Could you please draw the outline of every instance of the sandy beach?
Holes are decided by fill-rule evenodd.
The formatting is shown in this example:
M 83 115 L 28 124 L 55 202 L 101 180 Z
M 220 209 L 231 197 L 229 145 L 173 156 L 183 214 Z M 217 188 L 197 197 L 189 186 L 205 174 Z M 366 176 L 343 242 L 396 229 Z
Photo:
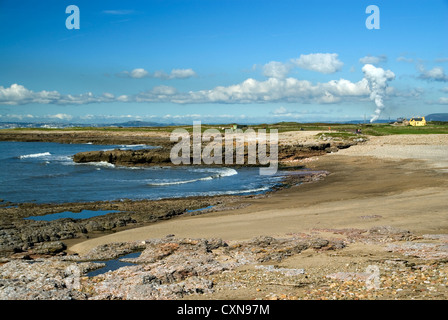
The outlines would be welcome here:
M 66 238 L 62 241 L 50 241 L 4 258 L 0 265 L 6 289 L 0 292 L 1 299 L 122 299 L 126 300 L 205 299 L 319 300 L 324 299 L 448 299 L 448 269 L 448 224 L 446 202 L 448 195 L 448 140 L 444 134 L 365 136 L 360 143 L 331 151 L 320 152 L 318 156 L 281 158 L 285 165 L 295 168 L 304 166 L 312 172 L 327 173 L 298 185 L 292 184 L 266 195 L 150 201 L 91 204 L 92 208 L 112 208 L 135 212 L 125 220 L 120 212 L 103 221 L 99 218 L 77 225 L 69 221 L 72 228 L 96 226 L 104 230 Z M 279 139 L 283 145 L 316 145 L 319 139 L 318 131 L 281 132 Z M 105 262 L 115 259 L 132 264 L 93 276 L 87 276 L 88 270 L 100 270 Z M 199 214 L 184 214 L 187 207 L 204 207 L 221 203 L 218 211 L 211 209 Z M 79 270 L 78 288 L 66 284 L 71 278 L 71 270 Z M 39 206 L 24 206 L 21 215 L 36 210 Z M 67 227 L 61 223 L 46 231 L 62 230 Z M 13 280 L 18 273 L 25 276 L 20 282 Z M 127 254 L 139 252 L 139 257 L 126 258 Z M 12 208 L 10 213 L 11 217 L 20 212 Z M 56 205 L 52 210 L 61 210 Z
M 170 233 L 178 237 L 202 238 L 217 237 L 227 240 L 246 240 L 260 235 L 283 236 L 292 233 L 305 232 L 318 228 L 368 228 L 378 224 L 389 225 L 421 233 L 443 233 L 448 231 L 448 224 L 446 207 L 448 166 L 448 142 L 445 135 L 401 135 L 399 136 L 373 137 L 368 142 L 321 157 L 306 159 L 306 166 L 314 170 L 328 170 L 331 174 L 323 180 L 307 185 L 298 186 L 276 192 L 267 198 L 251 200 L 250 206 L 237 210 L 225 211 L 192 217 L 181 217 L 140 228 L 124 231 L 82 242 L 69 248 L 73 252 L 84 253 L 98 245 L 121 241 L 133 241 L 164 237 Z M 377 219 L 362 219 L 363 216 L 382 216 Z M 300 133 L 296 133 L 296 139 L 300 140 Z M 292 134 L 288 133 L 290 139 Z

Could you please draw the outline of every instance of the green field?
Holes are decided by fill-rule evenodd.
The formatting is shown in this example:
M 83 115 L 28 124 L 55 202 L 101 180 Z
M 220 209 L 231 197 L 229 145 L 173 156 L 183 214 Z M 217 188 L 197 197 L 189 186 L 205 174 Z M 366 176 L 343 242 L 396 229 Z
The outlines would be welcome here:
M 282 123 L 249 125 L 246 128 L 259 129 L 276 129 L 280 132 L 305 130 L 306 131 L 331 131 L 330 135 L 344 137 L 344 133 L 349 137 L 355 134 L 357 129 L 361 129 L 363 135 L 380 136 L 385 135 L 408 134 L 448 134 L 448 122 L 429 122 L 425 127 L 399 126 L 393 126 L 389 124 L 349 124 L 327 123 L 310 123 L 280 122 Z M 36 130 L 41 131 L 92 131 L 115 132 L 170 132 L 177 128 L 183 128 L 190 132 L 192 131 L 192 126 L 164 126 L 162 127 L 76 127 L 59 129 L 45 128 L 27 128 L 3 129 L 4 132 L 9 131 L 15 132 L 20 131 L 32 131 Z M 202 131 L 213 128 L 219 130 L 224 133 L 224 128 L 230 128 L 232 124 L 209 125 L 203 124 L 201 127 Z

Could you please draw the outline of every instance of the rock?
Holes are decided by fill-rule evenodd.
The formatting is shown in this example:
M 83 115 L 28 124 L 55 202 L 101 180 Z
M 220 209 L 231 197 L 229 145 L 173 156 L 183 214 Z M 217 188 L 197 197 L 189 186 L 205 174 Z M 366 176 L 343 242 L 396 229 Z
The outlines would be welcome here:
M 61 252 L 66 249 L 66 245 L 63 243 L 59 241 L 54 241 L 56 242 L 51 242 L 39 243 L 30 251 L 35 254 L 48 254 L 53 255 L 57 253 Z
M 296 239 L 292 238 L 280 239 L 266 236 L 262 236 L 230 246 L 221 239 L 166 238 L 132 242 L 122 242 L 102 245 L 95 248 L 85 255 L 81 256 L 74 255 L 26 260 L 24 253 L 21 260 L 12 260 L 0 266 L 0 299 L 155 299 L 180 299 L 191 294 L 201 294 L 213 291 L 213 282 L 206 277 L 212 275 L 221 274 L 227 270 L 234 270 L 240 266 L 267 261 L 280 261 L 307 248 L 323 248 L 332 244 L 326 239 Z M 99 268 L 102 264 L 90 262 L 79 262 L 89 260 L 93 261 L 114 259 L 120 256 L 138 250 L 143 250 L 138 258 L 121 259 L 134 264 L 91 277 L 84 276 L 87 271 Z M 277 268 L 273 266 L 258 266 L 267 272 L 276 272 L 286 276 L 297 276 L 304 273 L 304 269 Z M 50 243 L 41 243 L 31 248 L 36 252 L 62 251 L 63 243 L 57 241 Z
M 357 273 L 353 272 L 339 272 L 331 274 L 330 274 L 326 276 L 328 278 L 343 281 L 348 281 L 352 280 L 359 281 L 365 281 L 372 275 L 369 273 L 361 272 Z
M 381 238 L 385 240 L 411 240 L 415 238 L 415 236 L 409 231 L 400 229 L 390 226 L 376 226 L 369 229 L 369 236 L 375 238 Z

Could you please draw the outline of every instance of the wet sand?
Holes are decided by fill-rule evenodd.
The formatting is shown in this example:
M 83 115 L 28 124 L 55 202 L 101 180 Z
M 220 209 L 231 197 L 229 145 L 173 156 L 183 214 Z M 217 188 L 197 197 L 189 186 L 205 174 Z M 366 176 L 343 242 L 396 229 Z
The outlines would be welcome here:
M 70 251 L 82 254 L 99 245 L 114 242 L 143 240 L 164 237 L 170 233 L 178 237 L 205 238 L 221 238 L 226 241 L 246 240 L 261 235 L 283 237 L 293 233 L 308 232 L 315 229 L 342 228 L 368 228 L 379 225 L 390 226 L 409 230 L 417 234 L 440 233 L 448 233 L 448 224 L 446 202 L 448 195 L 448 173 L 446 172 L 448 155 L 448 143 L 445 135 L 415 135 L 411 136 L 400 136 L 374 137 L 369 142 L 317 158 L 305 159 L 306 166 L 313 170 L 326 170 L 332 173 L 323 180 L 279 191 L 266 198 L 245 200 L 250 206 L 235 210 L 225 211 L 190 217 L 180 217 L 139 228 L 127 230 L 81 242 L 69 247 Z

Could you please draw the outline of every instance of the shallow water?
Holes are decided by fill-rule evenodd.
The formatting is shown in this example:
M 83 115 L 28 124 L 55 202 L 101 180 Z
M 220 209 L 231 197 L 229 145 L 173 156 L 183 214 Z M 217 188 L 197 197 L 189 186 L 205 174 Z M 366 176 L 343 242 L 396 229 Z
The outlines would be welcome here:
M 73 162 L 73 155 L 79 152 L 98 150 L 109 150 L 117 148 L 126 149 L 141 149 L 153 147 L 144 145 L 104 145 L 82 144 L 65 144 L 45 142 L 0 142 L 0 198 L 6 202 L 17 203 L 31 202 L 38 203 L 56 203 L 106 201 L 125 199 L 139 200 L 146 199 L 176 198 L 190 196 L 202 196 L 250 194 L 258 194 L 266 192 L 279 182 L 282 177 L 278 176 L 260 176 L 258 168 L 194 167 L 123 167 L 104 162 L 78 164 Z
M 51 221 L 64 218 L 82 219 L 86 219 L 97 216 L 105 215 L 109 213 L 113 213 L 121 211 L 113 210 L 96 210 L 98 211 L 90 210 L 81 210 L 80 212 L 76 212 L 66 211 L 58 213 L 49 214 L 41 216 L 31 216 L 23 219 L 29 220 L 42 221 Z
M 107 264 L 103 267 L 89 272 L 87 274 L 88 277 L 92 277 L 101 274 L 105 273 L 109 271 L 113 271 L 125 266 L 129 266 L 136 265 L 132 263 L 120 261 L 120 259 L 129 258 L 137 258 L 140 256 L 141 252 L 135 252 L 128 254 L 115 259 L 103 261 L 93 261 L 97 263 L 102 263 Z

